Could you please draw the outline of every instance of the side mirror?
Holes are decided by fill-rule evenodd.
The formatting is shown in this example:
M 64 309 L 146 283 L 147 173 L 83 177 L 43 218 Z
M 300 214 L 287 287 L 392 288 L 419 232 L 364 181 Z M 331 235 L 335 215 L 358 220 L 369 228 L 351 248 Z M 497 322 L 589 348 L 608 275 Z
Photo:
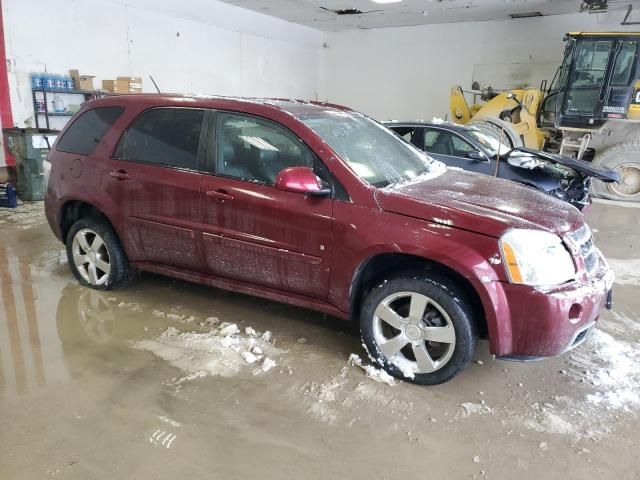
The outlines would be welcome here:
M 276 175 L 275 184 L 276 189 L 296 193 L 300 193 L 312 196 L 328 196 L 332 193 L 330 188 L 326 188 L 322 185 L 312 169 L 308 167 L 290 167 L 282 170 Z
M 471 151 L 466 154 L 466 157 L 471 160 L 476 161 L 485 161 L 488 159 L 487 158 L 483 152 L 479 151 Z

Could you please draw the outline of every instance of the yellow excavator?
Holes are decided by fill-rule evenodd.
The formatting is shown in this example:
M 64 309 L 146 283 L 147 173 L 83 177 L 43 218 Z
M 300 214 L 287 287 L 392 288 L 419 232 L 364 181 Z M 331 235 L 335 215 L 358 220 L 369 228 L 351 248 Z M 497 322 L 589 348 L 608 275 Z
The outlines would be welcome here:
M 474 82 L 470 90 L 454 85 L 450 95 L 450 114 L 453 121 L 460 124 L 482 123 L 496 130 L 509 147 L 523 146 L 573 156 L 618 173 L 621 181 L 607 184 L 594 179 L 592 192 L 599 197 L 625 201 L 640 202 L 640 32 L 577 32 L 567 34 L 564 59 L 549 86 L 543 81 L 539 88 L 523 88 L 496 92 L 489 86 L 481 86 Z M 465 94 L 473 96 L 472 106 L 468 104 Z

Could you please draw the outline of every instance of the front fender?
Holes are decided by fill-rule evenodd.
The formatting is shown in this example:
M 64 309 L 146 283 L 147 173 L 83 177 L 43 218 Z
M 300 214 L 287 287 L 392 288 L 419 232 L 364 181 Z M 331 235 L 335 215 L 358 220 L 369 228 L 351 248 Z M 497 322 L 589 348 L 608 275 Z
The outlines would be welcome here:
M 339 204 L 334 211 L 334 231 L 331 280 L 328 301 L 344 312 L 347 317 L 351 312 L 351 299 L 355 297 L 352 290 L 357 283 L 358 276 L 370 260 L 381 254 L 401 254 L 440 264 L 467 280 L 479 298 L 484 309 L 492 352 L 501 352 L 510 350 L 512 332 L 509 308 L 502 283 L 508 281 L 502 262 L 497 238 L 445 225 L 387 212 L 382 212 L 349 204 Z

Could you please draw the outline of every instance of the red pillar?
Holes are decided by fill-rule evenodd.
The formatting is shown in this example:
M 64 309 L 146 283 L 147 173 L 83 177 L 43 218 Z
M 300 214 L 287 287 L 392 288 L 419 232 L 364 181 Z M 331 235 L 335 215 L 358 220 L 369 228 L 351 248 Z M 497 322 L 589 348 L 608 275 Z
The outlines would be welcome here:
M 10 128 L 14 126 L 11 106 L 6 53 L 4 31 L 4 24 L 2 8 L 2 1 L 0 0 L 0 121 L 3 128 Z M 16 162 L 3 139 L 5 158 L 7 166 L 14 166 Z

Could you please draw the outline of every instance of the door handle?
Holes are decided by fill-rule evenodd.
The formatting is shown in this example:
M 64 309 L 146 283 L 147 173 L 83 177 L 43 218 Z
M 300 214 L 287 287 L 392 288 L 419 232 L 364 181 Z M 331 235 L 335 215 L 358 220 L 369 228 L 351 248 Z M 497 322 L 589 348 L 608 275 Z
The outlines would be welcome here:
M 122 181 L 131 179 L 130 175 L 125 171 L 123 170 L 113 170 L 108 174 L 112 177 L 117 179 L 118 180 Z
M 234 196 L 230 194 L 223 190 L 213 190 L 211 191 L 206 191 L 206 195 L 209 197 L 216 199 L 223 202 L 226 200 L 233 200 Z

